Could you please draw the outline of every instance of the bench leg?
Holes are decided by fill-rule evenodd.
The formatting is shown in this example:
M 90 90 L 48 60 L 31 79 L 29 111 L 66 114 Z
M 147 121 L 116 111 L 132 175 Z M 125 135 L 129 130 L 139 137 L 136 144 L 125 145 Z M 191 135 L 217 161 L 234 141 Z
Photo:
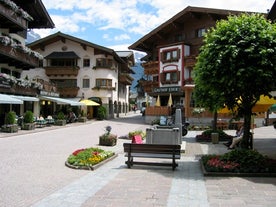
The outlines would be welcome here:
M 128 167 L 128 168 L 132 168 L 130 167 L 133 166 L 133 157 L 128 156 L 128 161 L 127 159 L 126 163 Z
M 173 157 L 172 162 L 172 170 L 175 170 L 176 167 L 178 167 L 178 163 L 176 163 L 175 157 Z

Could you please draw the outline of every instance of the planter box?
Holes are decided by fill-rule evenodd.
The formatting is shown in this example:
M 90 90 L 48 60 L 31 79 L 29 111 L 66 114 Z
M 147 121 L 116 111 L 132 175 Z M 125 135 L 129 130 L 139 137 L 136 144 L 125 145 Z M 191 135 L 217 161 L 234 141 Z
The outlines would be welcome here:
M 99 138 L 99 145 L 106 146 L 115 146 L 117 143 L 117 139 L 113 139 L 103 138 Z
M 86 122 L 87 121 L 87 117 L 79 117 L 78 120 L 78 122 Z
M 18 125 L 4 125 L 1 127 L 1 131 L 3 132 L 12 133 L 18 132 Z
M 34 130 L 35 128 L 35 123 L 23 123 L 21 127 L 22 130 Z
M 66 125 L 66 120 L 56 120 L 55 123 L 55 125 L 62 126 Z

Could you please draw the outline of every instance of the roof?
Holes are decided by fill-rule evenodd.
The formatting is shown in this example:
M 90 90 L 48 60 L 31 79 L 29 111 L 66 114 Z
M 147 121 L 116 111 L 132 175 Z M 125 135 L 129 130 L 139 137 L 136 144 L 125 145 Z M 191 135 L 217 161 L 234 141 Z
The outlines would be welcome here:
M 220 19 L 221 16 L 226 17 L 230 15 L 230 14 L 235 15 L 237 15 L 243 13 L 251 13 L 253 12 L 228 10 L 218 9 L 209 8 L 195 7 L 188 6 L 183 10 L 150 32 L 137 41 L 128 47 L 131 49 L 145 52 L 149 50 L 150 50 L 150 45 L 155 42 L 158 37 L 163 34 L 171 32 L 176 26 L 190 20 L 192 16 L 197 16 L 201 14 L 208 14 L 217 19 Z
M 54 28 L 55 26 L 44 5 L 41 0 L 23 0 L 25 1 L 19 0 L 13 0 L 14 4 L 15 3 L 28 13 L 29 15 L 33 17 L 34 20 L 29 22 L 27 27 L 32 29 L 35 28 Z
M 267 18 L 271 20 L 275 20 L 276 18 L 276 0 L 273 5 L 272 6 L 272 7 L 269 12 Z
M 76 53 L 72 51 L 67 51 L 69 52 L 53 52 L 44 58 L 47 59 L 78 59 L 80 58 Z
M 132 67 L 134 64 L 135 66 L 135 61 L 133 51 L 116 51 L 117 55 L 121 58 L 125 60 L 127 62 L 131 62 Z
M 116 53 L 114 50 L 92 43 L 76 37 L 62 33 L 63 32 L 57 32 L 57 33 L 50 35 L 46 37 L 42 38 L 27 45 L 29 47 L 33 50 L 43 48 L 48 45 L 58 41 L 63 41 L 64 43 L 66 39 L 78 43 L 84 48 L 88 46 L 89 47 L 91 47 L 99 51 L 108 54 L 113 55 L 116 60 L 121 63 L 125 63 Z

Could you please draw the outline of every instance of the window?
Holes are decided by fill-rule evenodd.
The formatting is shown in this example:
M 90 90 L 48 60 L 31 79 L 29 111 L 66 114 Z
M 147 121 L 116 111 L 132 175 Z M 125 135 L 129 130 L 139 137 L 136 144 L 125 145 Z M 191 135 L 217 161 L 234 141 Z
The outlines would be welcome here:
M 173 50 L 163 51 L 162 54 L 162 62 L 169 62 L 178 61 L 179 59 L 180 53 L 179 49 L 175 49 L 177 50 Z
M 90 59 L 83 59 L 83 67 L 90 67 Z
M 110 79 L 96 79 L 96 87 L 112 87 L 112 80 Z
M 73 87 L 77 87 L 77 80 L 75 79 L 52 79 L 51 81 L 56 84 L 58 88 L 64 88 Z
M 173 84 L 171 83 L 176 84 L 179 80 L 180 72 L 178 71 L 174 71 L 172 72 L 165 72 L 161 74 L 161 79 L 162 77 L 161 82 L 163 84 Z
M 176 34 L 174 38 L 176 42 L 179 42 L 184 41 L 185 37 L 185 34 L 177 34 L 177 36 Z
M 88 79 L 83 79 L 83 88 L 89 88 L 90 86 L 90 80 Z
M 77 66 L 77 60 L 73 59 L 51 59 L 51 66 Z
M 111 68 L 113 65 L 113 60 L 111 59 L 101 58 L 97 58 L 96 61 L 96 67 L 109 68 Z
M 205 28 L 201 28 L 197 30 L 197 37 L 203 37 L 206 32 L 206 29 Z

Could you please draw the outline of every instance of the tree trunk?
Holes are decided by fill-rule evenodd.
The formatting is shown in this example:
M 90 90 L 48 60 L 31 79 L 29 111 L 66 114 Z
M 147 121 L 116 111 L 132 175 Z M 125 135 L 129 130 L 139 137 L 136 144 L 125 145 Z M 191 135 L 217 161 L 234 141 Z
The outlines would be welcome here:
M 218 111 L 214 112 L 214 120 L 212 126 L 213 131 L 215 131 L 217 128 L 217 120 L 218 116 L 217 112 Z
M 245 149 L 248 149 L 249 147 L 250 130 L 251 126 L 251 112 L 249 113 L 245 113 L 244 116 L 244 133 L 243 138 L 241 143 L 241 147 Z

